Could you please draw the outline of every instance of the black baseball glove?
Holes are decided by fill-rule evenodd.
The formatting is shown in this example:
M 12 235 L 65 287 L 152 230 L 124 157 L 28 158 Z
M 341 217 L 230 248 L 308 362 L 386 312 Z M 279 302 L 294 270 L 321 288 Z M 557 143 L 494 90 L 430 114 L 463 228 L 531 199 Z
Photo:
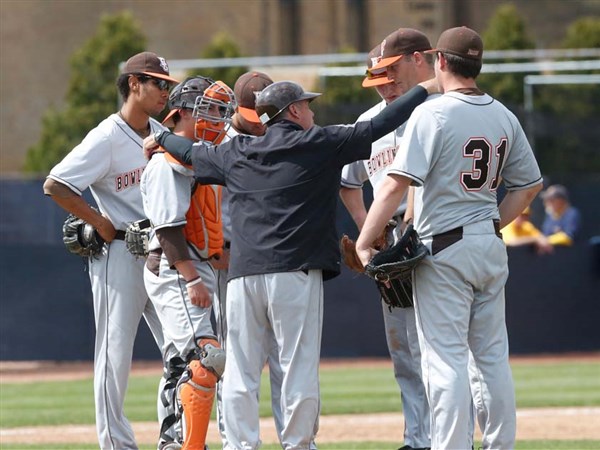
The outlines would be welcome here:
M 428 250 L 420 239 L 412 224 L 407 227 L 399 241 L 391 247 L 376 254 L 365 267 L 365 273 L 375 280 L 384 302 L 391 308 L 396 307 L 403 308 L 413 306 L 412 293 L 412 271 L 427 254 Z
M 68 251 L 83 257 L 98 257 L 102 252 L 103 246 L 105 241 L 99 234 L 92 225 L 73 215 L 69 214 L 63 225 L 63 241 Z

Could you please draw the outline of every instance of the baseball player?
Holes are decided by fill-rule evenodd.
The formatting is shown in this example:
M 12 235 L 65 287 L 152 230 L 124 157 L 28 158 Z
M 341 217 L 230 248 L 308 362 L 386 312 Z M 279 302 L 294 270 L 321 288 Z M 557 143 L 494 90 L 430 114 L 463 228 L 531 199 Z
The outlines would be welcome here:
M 266 128 L 260 121 L 255 110 L 256 98 L 264 88 L 274 82 L 266 73 L 250 71 L 241 75 L 236 82 L 234 88 L 237 108 L 232 120 L 232 126 L 228 129 L 225 141 L 229 140 L 239 134 L 250 136 L 260 136 L 264 135 Z M 270 349 L 267 353 L 267 360 L 269 368 L 272 413 L 280 442 L 283 428 L 283 418 L 281 410 L 281 385 L 283 378 L 282 370 L 279 361 L 275 336 L 271 332 L 270 337 L 271 342 Z M 222 348 L 226 348 L 226 334 L 227 330 L 226 315 L 226 298 L 228 269 L 217 271 L 219 304 L 215 309 L 216 322 Z M 229 215 L 229 196 L 226 188 L 223 188 L 222 205 L 223 231 L 225 242 L 225 254 L 229 254 L 231 235 L 231 221 Z M 223 422 L 221 397 L 222 391 L 222 381 L 217 385 L 217 415 L 223 443 L 226 447 L 226 439 Z M 311 448 L 317 448 L 312 441 Z
M 227 301 L 227 362 L 223 379 L 223 413 L 228 450 L 260 447 L 258 404 L 261 371 L 271 344 L 269 337 L 274 332 L 283 375 L 281 405 L 283 416 L 282 447 L 286 449 L 309 448 L 318 424 L 320 401 L 318 373 L 323 311 L 323 281 L 339 275 L 340 256 L 335 221 L 337 199 L 342 166 L 370 155 L 371 142 L 389 133 L 405 121 L 414 107 L 425 99 L 434 83 L 424 83 L 390 105 L 369 121 L 359 122 L 349 126 L 315 127 L 309 102 L 321 94 L 304 91 L 300 85 L 290 81 L 280 81 L 267 86 L 256 99 L 256 112 L 267 128 L 265 136 L 253 137 L 240 135 L 214 148 L 196 144 L 169 133 L 158 133 L 145 140 L 145 151 L 150 152 L 160 145 L 185 164 L 192 161 L 197 181 L 224 184 L 229 190 L 232 234 Z M 321 240 L 315 244 L 316 235 Z
M 421 375 L 421 355 L 418 343 L 415 319 L 414 308 L 389 308 L 382 300 L 382 308 L 388 349 L 393 363 L 396 380 L 400 389 L 405 421 L 404 438 L 404 446 L 400 450 L 423 449 L 430 447 L 430 423 L 429 408 Z M 433 56 L 421 53 L 432 48 L 428 39 L 421 31 L 408 28 L 400 28 L 389 35 L 369 53 L 367 77 L 363 81 L 363 87 L 374 87 L 383 100 L 361 115 L 357 121 L 368 120 L 380 112 L 384 107 L 418 83 L 434 77 Z M 366 181 L 370 181 L 375 196 L 397 152 L 405 124 L 372 144 L 370 159 L 355 162 L 343 167 L 340 194 L 342 200 L 360 231 L 367 214 L 363 199 L 362 187 Z M 407 202 L 405 198 L 393 215 L 398 225 L 394 231 L 397 239 L 401 234 L 402 230 L 412 211 L 405 217 Z M 388 76 L 394 73 L 396 82 Z
M 472 375 L 481 388 L 473 397 L 483 435 L 482 448 L 514 449 L 516 426 L 514 390 L 508 358 L 508 341 L 505 322 L 504 288 L 508 273 L 506 249 L 498 230 L 512 221 L 534 198 L 542 186 L 540 171 L 524 132 L 515 116 L 499 102 L 477 89 L 476 80 L 482 65 L 483 42 L 477 32 L 465 27 L 456 27 L 442 33 L 434 50 L 436 78 L 444 95 L 418 106 L 409 120 L 397 155 L 370 209 L 356 246 L 362 262 L 366 264 L 375 250 L 369 247 L 395 211 L 411 183 L 416 185 L 414 204 L 414 225 L 430 253 L 415 269 L 413 275 L 413 294 L 422 359 L 422 373 L 431 411 L 431 449 L 469 449 L 469 415 L 471 404 L 469 380 L 469 352 L 472 352 L 475 370 Z M 508 192 L 498 207 L 496 192 L 502 179 Z
M 155 154 L 148 164 L 140 182 L 145 212 L 155 227 L 144 273 L 145 287 L 162 323 L 165 342 L 164 362 L 166 382 L 162 397 L 170 414 L 162 419 L 158 449 L 204 449 L 216 384 L 223 372 L 225 356 L 211 325 L 212 304 L 219 304 L 216 297 L 217 285 L 213 263 L 218 265 L 223 249 L 223 238 L 220 212 L 221 186 L 201 185 L 193 181 L 193 171 L 164 152 Z M 198 76 L 187 79 L 174 88 L 169 98 L 170 113 L 165 119 L 165 123 L 174 125 L 174 133 L 187 138 L 216 144 L 222 140 L 234 110 L 233 93 L 225 84 Z
M 140 319 L 143 314 L 161 350 L 163 343 L 162 329 L 153 305 L 149 302 L 143 283 L 143 260 L 138 260 L 127 251 L 124 241 L 125 230 L 129 223 L 143 219 L 144 214 L 139 186 L 141 176 L 146 164 L 142 151 L 142 138 L 164 127 L 149 116 L 159 115 L 167 103 L 169 86 L 177 81 L 169 75 L 169 69 L 166 60 L 149 51 L 133 55 L 126 63 L 117 83 L 124 102 L 119 112 L 108 117 L 89 133 L 80 144 L 52 169 L 42 188 L 61 207 L 93 225 L 108 244 L 99 259 L 89 259 L 89 273 L 93 296 L 96 331 L 94 362 L 94 384 L 97 432 L 100 448 L 116 450 L 137 448 L 133 432 L 123 412 L 123 407 L 131 364 L 134 341 Z M 82 191 L 89 188 L 99 208 L 99 214 L 81 197 Z

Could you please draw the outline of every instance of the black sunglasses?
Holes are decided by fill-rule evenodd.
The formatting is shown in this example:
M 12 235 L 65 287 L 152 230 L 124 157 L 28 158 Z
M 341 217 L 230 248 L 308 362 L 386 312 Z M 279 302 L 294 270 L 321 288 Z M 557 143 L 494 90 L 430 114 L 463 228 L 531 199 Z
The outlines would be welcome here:
M 142 83 L 146 81 L 151 81 L 158 89 L 162 91 L 166 91 L 170 89 L 171 85 L 171 82 L 167 80 L 157 78 L 145 75 L 137 75 L 139 79 Z

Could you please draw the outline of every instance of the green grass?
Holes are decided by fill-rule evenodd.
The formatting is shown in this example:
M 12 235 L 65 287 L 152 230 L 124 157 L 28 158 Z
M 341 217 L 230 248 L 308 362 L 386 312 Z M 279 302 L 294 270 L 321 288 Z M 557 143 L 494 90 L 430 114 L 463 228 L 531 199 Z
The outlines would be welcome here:
M 22 384 L 0 384 L 0 427 L 13 427 L 38 425 L 89 424 L 94 423 L 92 378 L 65 382 L 41 382 Z M 513 363 L 513 369 L 518 407 L 583 406 L 600 406 L 600 362 L 560 362 L 556 363 Z M 340 366 L 321 368 L 322 415 L 395 412 L 401 409 L 400 395 L 392 371 L 387 367 L 360 368 Z M 125 410 L 130 421 L 153 421 L 156 417 L 156 394 L 159 378 L 151 376 L 132 376 L 130 381 Z M 260 416 L 265 417 L 270 415 L 270 393 L 268 387 L 268 376 L 262 378 L 260 405 Z
M 0 427 L 73 424 L 94 424 L 92 378 L 65 382 L 0 383 Z M 554 363 L 529 361 L 512 363 L 518 408 L 534 407 L 600 406 L 600 362 L 567 361 Z M 321 368 L 322 415 L 362 413 L 399 412 L 401 407 L 400 396 L 391 368 L 377 366 L 368 369 L 342 365 L 333 367 L 329 366 Z M 156 392 L 159 376 L 132 376 L 126 401 L 126 413 L 131 421 L 156 421 Z M 520 441 L 516 449 L 600 449 L 600 441 L 581 441 Z M 325 450 L 350 449 L 397 449 L 398 443 L 378 443 L 361 442 L 353 443 L 319 444 L 319 448 Z M 80 450 L 98 448 L 92 444 L 83 446 L 78 444 L 60 445 L 12 445 L 0 444 L 1 450 L 16 449 L 76 449 Z M 262 380 L 260 403 L 260 414 L 264 417 L 270 415 L 270 395 L 268 387 L 268 377 L 265 373 Z M 281 448 L 271 444 L 261 447 L 267 450 Z M 219 448 L 219 443 L 213 443 L 213 448 Z M 151 450 L 152 446 L 140 447 Z

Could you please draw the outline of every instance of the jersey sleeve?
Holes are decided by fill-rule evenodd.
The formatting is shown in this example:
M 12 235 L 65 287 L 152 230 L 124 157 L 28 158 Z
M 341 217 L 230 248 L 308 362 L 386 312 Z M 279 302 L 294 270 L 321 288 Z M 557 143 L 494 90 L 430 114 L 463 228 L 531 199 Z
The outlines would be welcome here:
M 51 170 L 48 177 L 65 185 L 79 195 L 95 182 L 106 176 L 109 171 L 111 163 L 111 143 L 108 137 L 96 127 L 94 130 L 90 131 L 80 144 L 79 144 L 59 163 Z
M 341 186 L 347 188 L 356 188 L 354 189 L 362 188 L 364 184 L 368 179 L 368 177 L 363 161 L 359 160 L 351 163 L 344 166 L 342 170 L 341 181 Z
M 440 146 L 436 144 L 442 139 L 441 128 L 432 113 L 425 108 L 417 107 L 407 122 L 405 132 L 401 141 L 400 147 L 395 158 L 389 169 L 388 174 L 397 174 L 411 179 L 414 186 L 422 186 L 428 174 L 436 156 L 433 152 Z
M 523 129 L 514 118 L 515 130 L 509 153 L 506 157 L 506 161 L 501 171 L 501 175 L 507 190 L 517 190 L 527 188 L 542 182 L 541 173 L 539 167 L 527 138 Z
M 188 177 L 173 169 L 162 154 L 157 154 L 152 157 L 143 174 L 142 185 L 141 189 L 145 214 L 151 221 L 156 229 L 178 226 L 186 223 L 186 215 L 191 199 L 191 186 L 192 178 Z

